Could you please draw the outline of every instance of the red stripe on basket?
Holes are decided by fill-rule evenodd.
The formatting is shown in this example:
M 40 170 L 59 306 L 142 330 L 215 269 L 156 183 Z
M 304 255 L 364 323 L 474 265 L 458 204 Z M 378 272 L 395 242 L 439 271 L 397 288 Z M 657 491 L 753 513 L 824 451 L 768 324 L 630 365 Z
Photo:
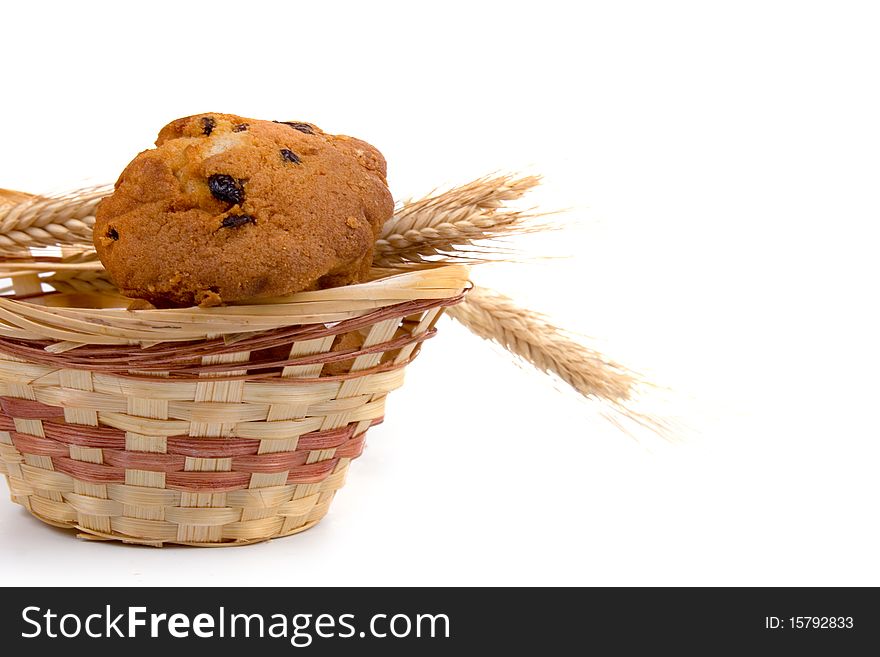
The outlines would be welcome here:
M 310 471 L 296 470 L 298 466 L 312 465 L 316 466 L 324 461 L 311 464 L 306 464 L 311 450 L 328 449 L 336 449 L 334 456 L 337 460 L 342 457 L 355 458 L 362 453 L 366 434 L 365 432 L 354 438 L 340 443 L 336 436 L 350 434 L 355 430 L 353 426 L 342 431 L 334 430 L 334 436 L 326 442 L 322 443 L 315 441 L 315 445 L 301 450 L 302 440 L 295 451 L 269 453 L 236 457 L 232 459 L 232 470 L 236 471 L 254 473 L 277 473 L 287 470 L 299 472 L 305 472 L 308 477 Z M 321 432 L 326 435 L 331 432 Z
M 337 457 L 329 460 L 316 462 L 311 464 L 304 465 L 291 469 L 287 479 L 287 483 L 318 483 L 322 481 L 332 472 L 339 460 Z
M 43 456 L 56 456 L 69 457 L 70 453 L 67 447 L 53 440 L 15 432 L 10 432 L 14 446 L 22 453 Z
M 291 452 L 280 452 L 258 455 L 237 457 L 232 459 L 232 470 L 251 473 L 279 473 L 305 464 L 309 455 L 309 451 L 295 451 Z
M 4 413 L 0 412 L 0 431 L 11 431 L 15 430 L 15 425 L 13 419 Z
M 250 478 L 249 473 L 226 472 L 175 472 L 166 475 L 165 488 L 190 492 L 226 492 L 245 489 L 249 486 Z
M 342 458 L 356 458 L 362 454 L 365 442 L 366 432 L 363 432 L 336 450 L 336 456 Z
M 160 453 L 104 450 L 104 460 L 106 464 L 126 469 L 132 469 L 171 473 L 184 470 L 185 456 Z
M 350 439 L 355 429 L 355 425 L 351 425 L 335 429 L 313 432 L 301 435 L 296 446 L 298 450 L 307 450 L 330 449 L 340 446 Z
M 180 436 L 167 438 L 167 453 L 194 457 L 209 458 L 223 458 L 257 454 L 259 447 L 260 441 L 253 439 L 210 439 Z
M 123 469 L 110 466 L 79 461 L 69 458 L 60 456 L 52 457 L 52 462 L 55 470 L 69 474 L 75 479 L 97 483 L 125 483 L 125 473 Z
M 43 429 L 46 436 L 54 439 L 64 444 L 98 448 L 125 449 L 125 432 L 120 430 L 107 427 L 95 427 L 83 425 L 49 422 L 43 422 Z
M 64 412 L 62 408 L 47 405 L 36 401 L 6 396 L 0 396 L 0 407 L 9 417 L 20 419 L 37 419 L 44 420 L 64 418 Z

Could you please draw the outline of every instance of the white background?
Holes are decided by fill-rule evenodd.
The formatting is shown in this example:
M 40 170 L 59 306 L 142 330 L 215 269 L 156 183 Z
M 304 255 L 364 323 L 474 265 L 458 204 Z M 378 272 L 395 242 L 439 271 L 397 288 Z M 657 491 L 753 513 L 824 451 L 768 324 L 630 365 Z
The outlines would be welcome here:
M 0 579 L 5 584 L 286 584 L 878 585 L 877 256 L 880 197 L 880 24 L 871 3 L 812 2 L 522 3 L 208 3 L 13 3 L 3 12 L 0 186 L 43 193 L 109 180 L 174 117 L 210 110 L 273 119 L 298 119 L 369 140 L 386 153 L 393 192 L 399 198 L 501 169 L 544 173 L 546 184 L 531 200 L 548 209 L 566 207 L 570 233 L 528 245 L 534 253 L 574 252 L 572 260 L 484 268 L 473 276 L 587 334 L 609 353 L 674 389 L 663 411 L 688 428 L 683 444 L 626 437 L 598 419 L 594 407 L 560 391 L 447 320 L 389 402 L 386 424 L 375 429 L 326 519 L 302 535 L 242 549 L 137 548 L 85 542 L 39 523 L 11 502 L 0 505 Z

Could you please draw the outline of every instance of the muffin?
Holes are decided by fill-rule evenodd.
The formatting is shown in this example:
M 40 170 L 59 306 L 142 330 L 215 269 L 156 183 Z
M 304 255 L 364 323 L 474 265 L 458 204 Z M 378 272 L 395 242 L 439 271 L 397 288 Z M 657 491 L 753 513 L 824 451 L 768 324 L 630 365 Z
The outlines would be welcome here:
M 219 304 L 349 284 L 362 280 L 370 270 L 373 246 L 381 226 L 393 214 L 393 201 L 386 183 L 386 161 L 375 147 L 352 137 L 327 134 L 311 123 L 262 121 L 213 112 L 175 120 L 161 129 L 154 149 L 142 152 L 123 170 L 112 193 L 97 208 L 93 243 L 111 279 L 126 296 L 147 300 L 159 307 Z

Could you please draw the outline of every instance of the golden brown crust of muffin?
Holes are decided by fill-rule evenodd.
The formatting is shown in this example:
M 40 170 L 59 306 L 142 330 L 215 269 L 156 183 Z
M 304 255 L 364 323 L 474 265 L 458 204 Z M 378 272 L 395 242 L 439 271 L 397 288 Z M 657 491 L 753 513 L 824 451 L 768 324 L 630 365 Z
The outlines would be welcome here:
M 369 271 L 374 243 L 382 224 L 392 215 L 394 205 L 386 183 L 386 162 L 377 149 L 356 138 L 328 135 L 312 124 L 294 122 L 280 123 L 214 113 L 177 119 L 161 129 L 154 149 L 141 152 L 120 175 L 113 194 L 98 204 L 94 237 L 95 247 L 111 278 L 126 296 L 146 299 L 159 306 L 208 305 L 353 283 L 363 279 Z
M 337 352 L 355 349 L 360 350 L 363 346 L 365 338 L 360 332 L 351 332 L 343 334 L 337 335 L 331 347 L 331 352 Z M 322 376 L 333 376 L 348 373 L 353 365 L 355 358 L 347 360 L 330 362 L 325 364 L 322 369 Z

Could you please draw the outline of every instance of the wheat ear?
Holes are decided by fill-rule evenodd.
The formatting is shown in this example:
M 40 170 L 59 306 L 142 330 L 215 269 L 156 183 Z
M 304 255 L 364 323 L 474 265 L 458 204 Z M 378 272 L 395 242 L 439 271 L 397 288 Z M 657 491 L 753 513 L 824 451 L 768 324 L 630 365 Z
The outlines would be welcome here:
M 510 352 L 531 364 L 541 371 L 558 377 L 585 397 L 601 399 L 619 405 L 629 400 L 634 386 L 640 381 L 637 375 L 568 336 L 564 331 L 553 325 L 542 315 L 519 306 L 509 298 L 495 291 L 475 286 L 468 294 L 464 302 L 447 310 L 448 314 L 480 337 L 496 342 Z
M 492 259 L 494 250 L 489 240 L 548 229 L 550 225 L 539 220 L 547 214 L 505 207 L 506 202 L 518 199 L 541 181 L 537 176 L 518 177 L 505 174 L 484 177 L 442 193 L 433 193 L 421 199 L 405 201 L 396 213 L 383 227 L 375 245 L 374 265 L 388 267 L 418 264 L 439 255 L 446 261 L 481 262 Z
M 107 278 L 105 271 L 78 271 L 74 270 L 57 272 L 43 280 L 50 285 L 57 291 L 63 293 L 92 293 L 119 294 L 118 287 Z
M 112 187 L 101 186 L 82 189 L 54 197 L 32 196 L 0 189 L 0 254 L 15 255 L 26 253 L 30 247 L 52 246 L 61 244 L 91 246 L 95 207 L 100 200 L 112 191 Z

